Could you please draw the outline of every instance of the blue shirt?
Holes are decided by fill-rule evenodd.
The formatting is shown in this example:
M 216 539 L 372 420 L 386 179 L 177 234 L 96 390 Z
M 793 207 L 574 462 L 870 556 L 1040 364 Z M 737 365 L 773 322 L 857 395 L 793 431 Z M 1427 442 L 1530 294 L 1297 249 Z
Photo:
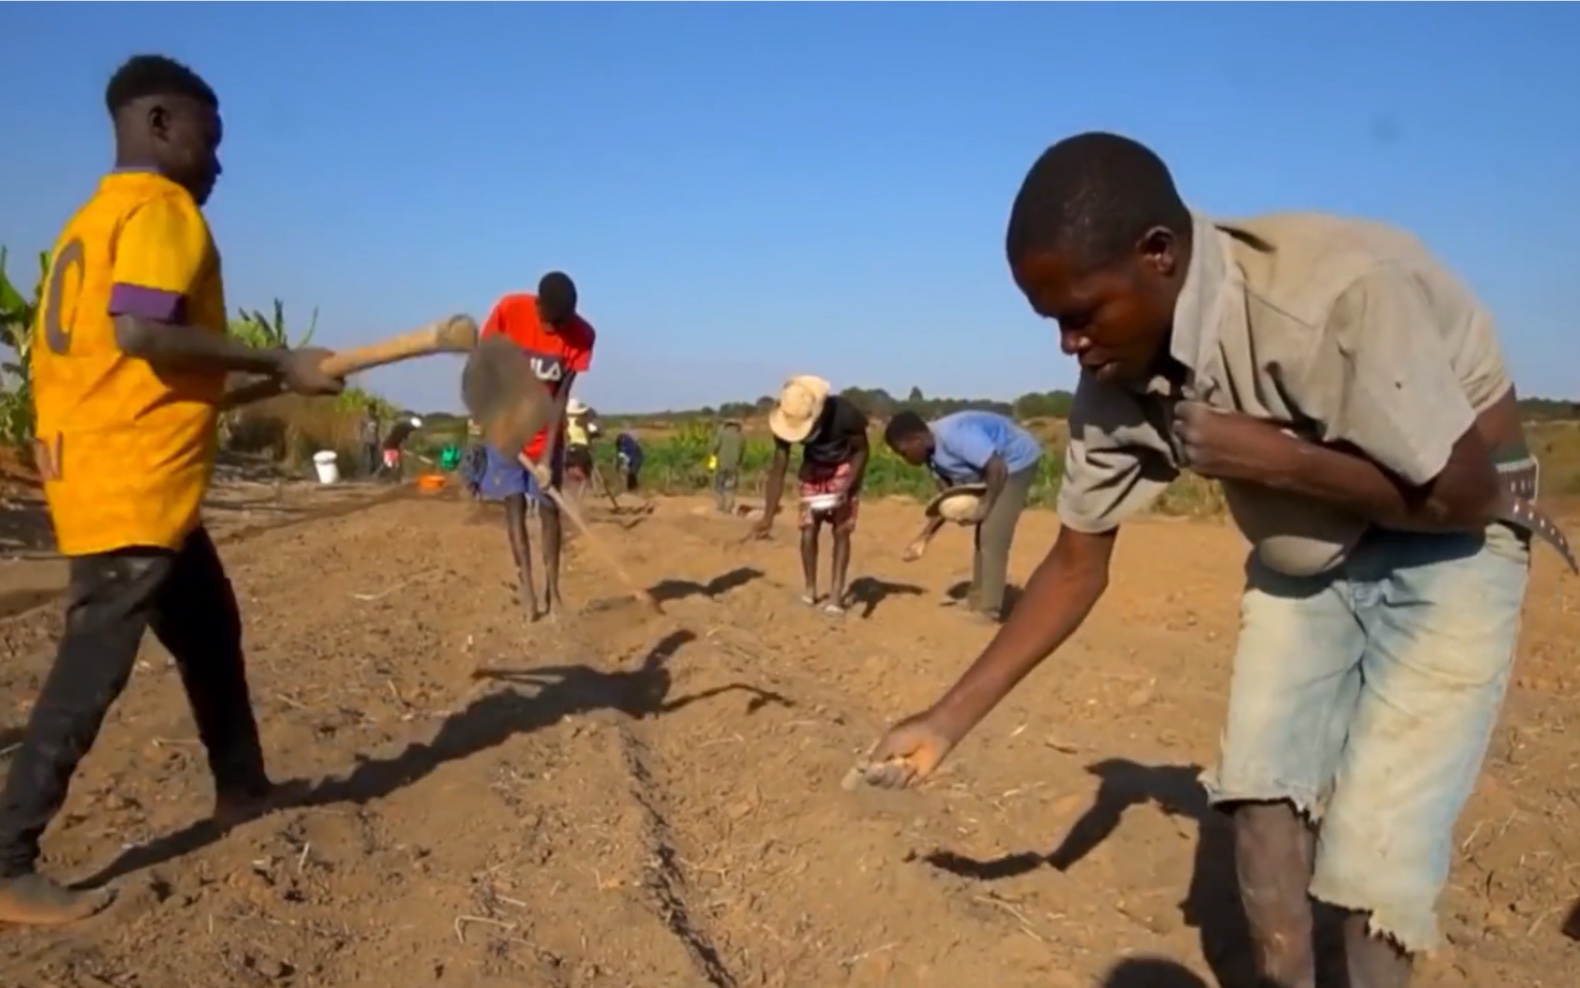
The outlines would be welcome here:
M 622 432 L 616 437 L 616 448 L 618 453 L 625 456 L 633 465 L 641 463 L 643 459 L 643 452 L 638 442 L 630 433 Z
M 1005 416 L 983 411 L 963 411 L 942 417 L 929 424 L 936 445 L 929 462 L 930 468 L 947 482 L 957 484 L 983 481 L 987 462 L 996 454 L 1002 457 L 1010 474 L 1036 466 L 1044 451 L 1036 438 Z

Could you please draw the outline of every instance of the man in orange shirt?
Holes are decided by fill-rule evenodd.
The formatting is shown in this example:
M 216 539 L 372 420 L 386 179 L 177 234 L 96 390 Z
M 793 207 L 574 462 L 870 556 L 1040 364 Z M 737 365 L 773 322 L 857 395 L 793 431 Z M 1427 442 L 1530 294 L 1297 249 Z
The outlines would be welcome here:
M 66 225 L 55 246 L 33 336 L 31 367 L 36 413 L 36 453 L 59 549 L 70 560 L 67 616 L 56 659 L 32 712 L 0 798 L 0 922 L 39 924 L 66 922 L 96 912 L 110 901 L 110 891 L 71 891 L 34 871 L 41 836 L 64 802 L 70 779 L 130 676 L 144 631 L 151 628 L 177 663 L 216 785 L 215 823 L 224 828 L 260 811 L 270 790 L 245 676 L 238 609 L 232 588 L 202 522 L 200 508 L 211 479 L 217 445 L 217 407 L 229 371 L 263 374 L 298 394 L 335 393 L 344 386 L 318 370 L 326 350 L 254 350 L 228 336 L 219 256 L 201 210 L 221 171 L 217 156 L 222 131 L 216 94 L 191 70 L 162 56 L 137 56 L 111 78 L 106 95 L 116 141 L 116 167 Z
M 564 475 L 565 413 L 575 378 L 589 369 L 596 336 L 593 327 L 577 313 L 577 289 L 568 275 L 557 271 L 542 276 L 536 296 L 522 293 L 504 296 L 497 304 L 482 328 L 482 336 L 503 334 L 527 352 L 534 375 L 555 397 L 554 433 L 547 426 L 521 450 L 500 450 L 486 446 L 487 461 L 477 488 L 483 498 L 505 501 L 507 532 L 520 579 L 522 601 L 531 622 L 563 608 L 559 585 L 562 524 L 558 507 L 542 490 L 537 478 L 520 460 L 521 455 L 543 468 L 551 486 L 560 490 Z M 546 577 L 544 605 L 540 612 L 534 582 L 526 520 L 528 499 L 536 503 L 540 519 Z

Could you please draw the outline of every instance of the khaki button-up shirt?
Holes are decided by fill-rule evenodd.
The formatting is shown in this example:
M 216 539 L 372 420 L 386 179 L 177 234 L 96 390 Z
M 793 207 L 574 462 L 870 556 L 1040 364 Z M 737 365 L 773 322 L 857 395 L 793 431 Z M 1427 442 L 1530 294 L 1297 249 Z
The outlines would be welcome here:
M 1194 217 L 1191 258 L 1175 312 L 1170 354 L 1188 371 L 1183 389 L 1158 379 L 1140 388 L 1097 381 L 1083 371 L 1075 394 L 1058 511 L 1063 524 L 1083 533 L 1104 532 L 1150 506 L 1177 475 L 1181 465 L 1170 427 L 1173 403 L 1182 397 L 1280 424 L 1313 441 L 1351 444 L 1410 484 L 1426 484 L 1444 468 L 1453 446 L 1511 386 L 1492 317 L 1466 287 L 1412 235 L 1380 224 L 1309 213 L 1284 213 L 1229 223 Z

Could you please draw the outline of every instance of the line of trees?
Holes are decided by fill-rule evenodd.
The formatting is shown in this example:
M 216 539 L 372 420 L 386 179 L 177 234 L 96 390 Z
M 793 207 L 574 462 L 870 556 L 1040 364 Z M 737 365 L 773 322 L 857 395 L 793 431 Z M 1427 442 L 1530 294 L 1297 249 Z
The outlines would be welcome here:
M 928 419 L 964 410 L 987 410 L 1021 419 L 1067 417 L 1073 397 L 1070 392 L 1059 390 L 1024 394 L 1011 401 L 983 398 L 929 397 L 918 387 L 912 387 L 905 397 L 899 398 L 882 388 L 848 387 L 841 391 L 841 395 L 876 418 L 888 418 L 901 409 L 914 410 Z M 765 395 L 752 402 L 726 402 L 716 407 L 710 406 L 692 410 L 616 416 L 624 420 L 637 421 L 645 419 L 677 419 L 697 417 L 749 418 L 766 414 L 775 405 L 775 397 Z

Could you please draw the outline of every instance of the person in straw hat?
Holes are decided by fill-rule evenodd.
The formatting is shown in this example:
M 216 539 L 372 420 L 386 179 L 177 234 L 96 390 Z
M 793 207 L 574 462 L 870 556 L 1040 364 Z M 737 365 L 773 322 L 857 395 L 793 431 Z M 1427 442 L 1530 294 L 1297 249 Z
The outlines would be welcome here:
M 1436 904 L 1452 868 L 1454 826 L 1474 788 L 1510 678 L 1534 539 L 1549 542 L 1574 566 L 1566 540 L 1535 503 L 1535 471 L 1492 315 L 1416 237 L 1380 224 L 1313 213 L 1280 213 L 1229 223 L 1192 213 L 1180 198 L 1166 164 L 1146 146 L 1115 134 L 1087 133 L 1055 143 L 1033 164 L 1012 206 L 1005 247 L 1014 280 L 1038 315 L 1057 321 L 1062 347 L 1081 364 L 1058 508 L 1062 530 L 1006 624 L 961 677 L 928 711 L 900 722 L 875 747 L 862 773 L 875 786 L 905 786 L 932 773 L 953 747 L 1081 624 L 1105 590 L 1118 527 L 1154 502 L 1183 467 L 1223 482 L 1235 522 L 1252 543 L 1219 760 L 1202 778 L 1209 800 L 1233 820 L 1237 879 L 1261 980 L 1290 988 L 1316 985 L 1312 899 L 1343 912 L 1343 953 L 1352 984 L 1388 988 L 1408 986 L 1414 957 L 1440 943 Z
M 566 404 L 565 447 L 565 469 L 567 485 L 572 496 L 579 497 L 591 477 L 593 466 L 591 444 L 593 432 L 593 414 L 591 408 L 579 399 L 571 397 Z
M 779 509 L 792 446 L 798 444 L 803 448 L 799 474 L 800 496 L 800 547 L 805 587 L 802 601 L 810 607 L 819 604 L 817 577 L 820 532 L 825 522 L 832 528 L 833 540 L 830 592 L 824 610 L 835 617 L 845 613 L 847 580 L 851 549 L 851 537 L 857 521 L 859 498 L 870 453 L 867 415 L 847 399 L 833 394 L 828 381 L 807 374 L 789 378 L 768 418 L 776 443 L 767 481 L 764 514 L 754 530 L 757 537 L 767 537 Z M 827 508 L 813 508 L 814 499 L 830 498 L 835 502 Z
M 1026 505 L 1043 452 L 1035 437 L 1006 417 L 988 411 L 968 410 L 947 415 L 929 423 L 913 410 L 900 410 L 885 428 L 885 441 L 900 457 L 915 466 L 925 466 L 933 473 L 941 491 L 965 484 L 985 485 L 969 519 L 975 523 L 972 581 L 966 607 L 992 622 L 1002 618 L 1010 550 L 1018 521 Z M 921 557 L 931 539 L 948 520 L 941 511 L 929 518 L 920 534 L 907 548 L 903 557 L 909 562 Z

